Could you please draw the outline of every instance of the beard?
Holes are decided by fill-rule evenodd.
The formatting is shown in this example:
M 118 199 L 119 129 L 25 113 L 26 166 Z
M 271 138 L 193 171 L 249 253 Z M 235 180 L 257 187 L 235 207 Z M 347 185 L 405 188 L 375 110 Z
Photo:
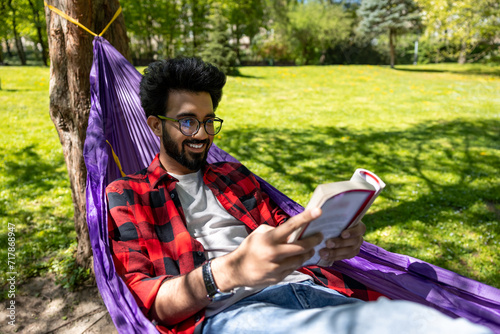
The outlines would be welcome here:
M 209 147 L 210 149 L 210 143 L 208 139 L 204 140 L 187 139 L 182 142 L 181 149 L 179 149 L 177 142 L 173 140 L 166 130 L 164 129 L 162 137 L 162 142 L 166 152 L 169 156 L 178 162 L 178 163 L 192 171 L 195 172 L 201 169 L 206 163 Z M 206 148 L 204 152 L 200 153 L 196 153 L 188 152 L 184 149 L 186 144 L 206 144 Z

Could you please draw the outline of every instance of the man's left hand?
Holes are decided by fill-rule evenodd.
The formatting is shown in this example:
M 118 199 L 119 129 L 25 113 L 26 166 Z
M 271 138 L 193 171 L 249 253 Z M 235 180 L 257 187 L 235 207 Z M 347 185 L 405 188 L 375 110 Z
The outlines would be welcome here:
M 359 253 L 361 244 L 363 243 L 363 235 L 365 234 L 366 228 L 365 223 L 360 222 L 355 226 L 344 230 L 339 237 L 326 240 L 326 248 L 321 249 L 319 253 L 323 263 L 329 263 L 331 264 L 335 261 L 346 259 L 354 257 Z

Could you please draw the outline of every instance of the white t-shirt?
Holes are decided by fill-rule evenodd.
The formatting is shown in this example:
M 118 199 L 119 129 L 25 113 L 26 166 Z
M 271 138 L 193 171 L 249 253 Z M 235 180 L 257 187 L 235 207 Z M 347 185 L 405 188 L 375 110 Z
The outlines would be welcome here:
M 248 235 L 247 228 L 245 224 L 235 218 L 224 209 L 213 193 L 203 181 L 203 176 L 200 170 L 199 172 L 183 175 L 170 174 L 179 181 L 176 185 L 176 189 L 183 209 L 187 224 L 187 228 L 190 234 L 198 241 L 202 244 L 206 252 L 206 258 L 211 259 L 225 255 L 235 250 Z M 242 287 L 236 289 L 234 296 L 222 301 L 211 303 L 206 310 L 206 316 L 208 317 L 217 313 L 244 298 L 261 290 L 256 288 Z M 280 284 L 312 280 L 309 276 L 296 271 L 284 279 Z

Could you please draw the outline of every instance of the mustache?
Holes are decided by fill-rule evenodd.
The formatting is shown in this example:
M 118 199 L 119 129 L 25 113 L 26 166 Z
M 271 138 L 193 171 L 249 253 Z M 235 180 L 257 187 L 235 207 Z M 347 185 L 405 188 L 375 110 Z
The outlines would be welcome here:
M 207 145 L 209 144 L 209 140 L 208 139 L 204 140 L 188 139 L 183 142 L 183 144 L 207 144 Z

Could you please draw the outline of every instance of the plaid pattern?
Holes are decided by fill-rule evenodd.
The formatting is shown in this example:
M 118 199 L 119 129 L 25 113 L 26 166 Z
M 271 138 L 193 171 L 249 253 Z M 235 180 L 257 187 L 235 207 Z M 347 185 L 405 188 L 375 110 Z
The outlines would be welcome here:
M 116 270 L 128 286 L 142 311 L 147 317 L 161 284 L 166 279 L 185 274 L 206 262 L 203 246 L 190 235 L 186 228 L 183 210 L 175 188 L 176 180 L 161 167 L 158 154 L 149 167 L 135 174 L 114 181 L 106 189 L 109 213 L 108 226 L 111 249 Z M 236 218 L 246 224 L 250 231 L 264 223 L 275 227 L 290 218 L 261 190 L 258 182 L 250 171 L 240 164 L 223 162 L 215 164 L 208 164 L 203 168 L 204 181 L 227 211 Z M 334 271 L 318 267 L 301 268 L 301 271 L 314 277 L 316 282 L 334 289 L 349 296 L 367 300 L 376 299 L 380 294 L 371 291 L 362 285 Z M 157 329 L 163 333 L 190 333 L 205 320 L 203 311 L 169 329 L 158 324 Z

